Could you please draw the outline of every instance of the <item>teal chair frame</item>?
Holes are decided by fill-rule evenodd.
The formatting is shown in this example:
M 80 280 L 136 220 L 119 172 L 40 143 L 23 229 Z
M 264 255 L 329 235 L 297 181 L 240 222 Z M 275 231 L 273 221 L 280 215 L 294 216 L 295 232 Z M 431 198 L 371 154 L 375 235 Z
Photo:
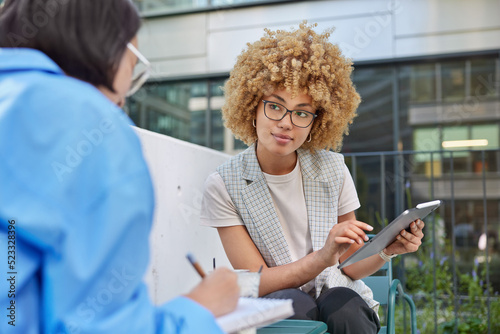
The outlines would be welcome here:
M 390 261 L 384 264 L 377 272 L 372 275 L 362 279 L 371 289 L 374 295 L 374 299 L 380 303 L 380 307 L 386 308 L 386 326 L 382 326 L 378 334 L 395 334 L 395 312 L 396 296 L 401 296 L 405 302 L 410 306 L 410 326 L 412 334 L 416 334 L 417 332 L 416 308 L 411 296 L 405 293 L 401 282 L 397 279 L 392 279 L 392 262 Z M 369 234 L 370 239 L 375 235 Z
M 257 329 L 257 334 L 319 334 L 323 334 L 327 332 L 327 325 L 323 322 L 320 321 L 306 320 L 286 319 L 267 326 L 263 328 Z

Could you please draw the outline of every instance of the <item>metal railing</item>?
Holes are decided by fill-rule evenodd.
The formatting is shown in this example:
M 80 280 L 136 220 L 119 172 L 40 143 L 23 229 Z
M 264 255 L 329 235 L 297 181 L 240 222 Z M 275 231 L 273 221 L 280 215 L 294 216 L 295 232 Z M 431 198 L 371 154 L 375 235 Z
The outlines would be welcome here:
M 443 200 L 444 204 L 440 209 L 426 220 L 426 240 L 418 252 L 429 257 L 427 265 L 432 272 L 423 275 L 432 275 L 432 291 L 424 296 L 415 289 L 415 298 L 422 298 L 427 307 L 432 302 L 433 318 L 432 325 L 426 318 L 427 333 L 457 333 L 464 325 L 465 317 L 471 317 L 475 311 L 472 307 L 477 303 L 485 307 L 484 322 L 475 324 L 485 333 L 496 333 L 500 332 L 499 317 L 500 307 L 498 296 L 500 289 L 500 275 L 492 275 L 492 269 L 500 274 L 500 243 L 498 238 L 500 227 L 500 149 L 485 150 L 421 151 L 374 152 L 370 153 L 345 153 L 346 163 L 350 168 L 362 206 L 357 213 L 358 218 L 381 228 L 407 208 L 421 202 L 437 199 Z M 419 286 L 413 282 L 408 282 L 406 277 L 418 261 L 417 268 L 423 261 L 404 255 L 394 271 L 396 277 L 409 286 Z M 451 275 L 451 289 L 446 293 L 442 287 L 443 275 Z M 449 260 L 451 274 L 443 271 Z M 499 306 L 492 310 L 492 302 Z M 464 288 L 464 282 L 470 285 Z

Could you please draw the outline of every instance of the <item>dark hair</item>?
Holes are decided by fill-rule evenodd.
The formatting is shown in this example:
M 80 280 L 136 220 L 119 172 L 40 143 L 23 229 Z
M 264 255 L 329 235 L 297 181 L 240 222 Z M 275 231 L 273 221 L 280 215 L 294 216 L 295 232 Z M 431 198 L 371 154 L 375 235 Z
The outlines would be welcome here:
M 61 67 L 64 72 L 68 75 L 90 83 L 95 86 L 102 85 L 113 91 L 113 81 L 121 59 L 126 49 L 127 43 L 136 35 L 140 25 L 140 18 L 135 7 L 130 0 L 6 0 L 0 11 L 0 47 L 20 47 L 36 49 L 42 51 Z

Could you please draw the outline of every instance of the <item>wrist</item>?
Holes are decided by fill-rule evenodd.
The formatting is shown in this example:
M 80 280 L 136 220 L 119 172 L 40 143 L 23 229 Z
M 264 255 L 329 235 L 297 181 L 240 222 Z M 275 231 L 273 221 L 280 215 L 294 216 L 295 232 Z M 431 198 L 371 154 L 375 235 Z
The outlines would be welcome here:
M 323 249 L 317 250 L 319 251 L 314 252 L 314 256 L 315 260 L 314 261 L 318 267 L 319 270 L 322 271 L 338 262 L 338 258 L 334 256 L 328 256 L 328 254 L 323 254 L 325 253 Z
M 393 258 L 397 256 L 399 254 L 395 254 L 389 255 L 384 252 L 384 250 L 383 250 L 379 252 L 379 256 L 386 262 L 388 262 Z

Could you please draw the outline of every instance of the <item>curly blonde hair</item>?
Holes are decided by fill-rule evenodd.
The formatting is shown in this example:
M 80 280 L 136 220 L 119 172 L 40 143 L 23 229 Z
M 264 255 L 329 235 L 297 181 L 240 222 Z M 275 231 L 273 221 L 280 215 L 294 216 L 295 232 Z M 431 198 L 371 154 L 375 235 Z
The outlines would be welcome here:
M 257 107 L 263 96 L 271 95 L 274 91 L 285 89 L 294 97 L 300 94 L 306 94 L 311 97 L 318 116 L 313 123 L 311 131 L 312 141 L 303 143 L 302 148 L 313 149 L 333 149 L 337 151 L 341 148 L 344 134 L 348 135 L 348 128 L 356 114 L 356 110 L 360 102 L 360 97 L 351 81 L 352 61 L 343 56 L 338 46 L 329 42 L 330 30 L 318 35 L 313 29 L 317 24 L 308 25 L 305 20 L 295 29 L 289 31 L 265 29 L 265 35 L 253 44 L 247 43 L 248 48 L 240 54 L 228 80 L 224 85 L 225 103 L 221 110 L 225 126 L 232 131 L 237 138 L 250 145 L 257 140 L 256 130 L 253 126 Z

